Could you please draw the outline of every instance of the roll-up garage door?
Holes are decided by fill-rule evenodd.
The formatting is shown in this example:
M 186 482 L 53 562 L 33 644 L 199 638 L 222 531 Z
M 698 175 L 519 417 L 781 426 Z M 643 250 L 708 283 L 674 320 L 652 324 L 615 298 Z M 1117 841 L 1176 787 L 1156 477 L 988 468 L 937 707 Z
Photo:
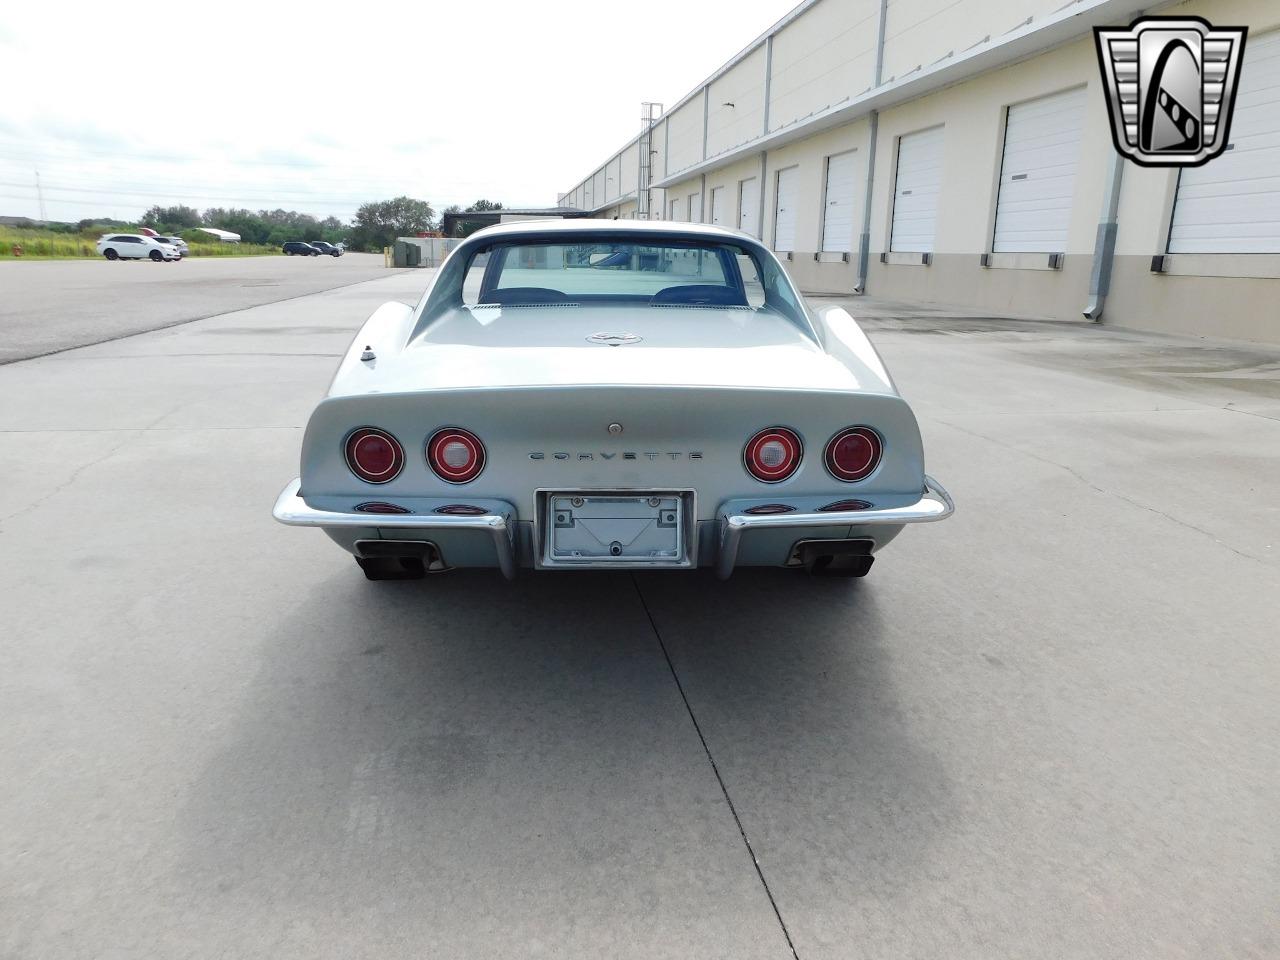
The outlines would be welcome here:
M 725 218 L 724 199 L 725 187 L 716 187 L 711 190 L 710 197 L 710 210 L 711 216 L 710 223 L 717 225 L 725 225 Z
M 937 207 L 942 171 L 944 127 L 937 127 L 900 137 L 899 144 L 890 251 L 933 252 Z
M 757 237 L 759 201 L 758 188 L 756 178 L 752 177 L 739 182 L 739 230 Z
M 1227 151 L 1203 166 L 1182 169 L 1176 198 L 1168 248 L 1170 253 L 1280 253 L 1280 30 L 1256 36 L 1250 33 L 1243 55 Z
M 688 216 L 687 218 L 689 222 L 701 222 L 702 218 L 702 213 L 701 209 L 702 201 L 702 196 L 700 192 L 695 192 L 688 197 Z
M 1008 107 L 998 198 L 993 251 L 998 252 L 1066 252 L 1075 178 L 1081 149 L 1086 97 L 1086 88 L 1079 88 Z
M 822 251 L 827 252 L 851 252 L 853 248 L 855 177 L 855 151 L 850 151 L 827 158 Z
M 779 251 L 791 251 L 795 249 L 798 182 L 798 167 L 791 167 L 778 171 L 777 177 L 774 240 L 773 249 Z

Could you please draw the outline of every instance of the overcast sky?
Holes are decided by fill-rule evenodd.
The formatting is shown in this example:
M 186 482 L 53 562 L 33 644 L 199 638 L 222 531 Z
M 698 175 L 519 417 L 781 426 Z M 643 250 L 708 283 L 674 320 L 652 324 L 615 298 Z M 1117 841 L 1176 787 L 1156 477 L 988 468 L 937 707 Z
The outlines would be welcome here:
M 637 132 L 642 100 L 673 104 L 795 5 L 796 0 L 645 0 L 644 4 L 505 0 L 412 3 L 395 12 L 383 4 L 189 2 L 143 7 L 74 2 L 5 3 L 0 28 L 0 214 L 39 217 L 34 174 L 39 170 L 49 220 L 73 220 L 94 216 L 135 218 L 152 203 L 287 208 L 348 219 L 360 203 L 404 194 L 431 201 L 436 208 L 487 198 L 512 206 L 549 205 Z

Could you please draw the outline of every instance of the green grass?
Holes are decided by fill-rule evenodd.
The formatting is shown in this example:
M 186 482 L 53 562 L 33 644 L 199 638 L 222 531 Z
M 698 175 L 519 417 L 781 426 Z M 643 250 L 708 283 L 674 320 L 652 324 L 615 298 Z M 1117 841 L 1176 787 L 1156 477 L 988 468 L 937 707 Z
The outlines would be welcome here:
M 29 259 L 75 259 L 100 257 L 95 245 L 104 232 L 95 230 L 72 234 L 37 228 L 0 227 L 0 260 Z M 210 238 L 206 241 L 194 238 L 201 235 L 196 231 L 183 231 L 182 236 L 189 246 L 189 256 L 199 257 L 212 256 L 254 256 L 278 254 L 279 250 L 274 246 L 242 243 L 238 244 L 223 243 Z M 107 231 L 111 233 L 137 233 L 137 229 L 125 227 Z M 20 258 L 14 255 L 15 245 L 23 250 Z

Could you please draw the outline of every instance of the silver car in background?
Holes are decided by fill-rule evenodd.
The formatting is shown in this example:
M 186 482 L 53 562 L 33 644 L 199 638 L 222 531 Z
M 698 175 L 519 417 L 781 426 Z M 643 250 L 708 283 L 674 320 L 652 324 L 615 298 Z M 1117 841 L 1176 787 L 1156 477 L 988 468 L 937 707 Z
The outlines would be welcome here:
M 177 250 L 181 257 L 187 257 L 190 252 L 189 247 L 185 240 L 179 236 L 158 236 L 154 238 L 161 243 L 166 243 L 172 246 Z
M 320 527 L 355 558 L 370 579 L 402 579 L 456 567 L 496 567 L 510 579 L 521 568 L 560 570 L 715 568 L 725 578 L 738 566 L 768 566 L 855 577 L 867 574 L 877 552 L 910 523 L 941 520 L 954 510 L 946 490 L 926 474 L 918 423 L 858 323 L 841 307 L 809 308 L 770 251 L 748 235 L 705 225 L 576 220 L 514 223 L 481 230 L 452 252 L 417 306 L 387 303 L 365 322 L 305 429 L 300 473 L 274 504 L 274 517 L 285 524 Z

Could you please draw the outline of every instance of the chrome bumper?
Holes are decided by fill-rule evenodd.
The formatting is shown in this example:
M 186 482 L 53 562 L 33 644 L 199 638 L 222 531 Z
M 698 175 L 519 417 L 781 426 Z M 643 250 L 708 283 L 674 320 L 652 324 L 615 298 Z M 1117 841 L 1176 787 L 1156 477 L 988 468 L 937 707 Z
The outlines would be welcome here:
M 954 512 L 954 503 L 946 490 L 931 477 L 926 476 L 922 495 L 916 502 L 905 506 L 838 513 L 829 512 L 768 514 L 763 515 L 727 514 L 719 518 L 719 548 L 716 566 L 717 576 L 726 580 L 733 572 L 744 531 L 756 529 L 799 529 L 847 524 L 852 527 L 930 522 L 945 519 Z
M 391 528 L 424 532 L 472 530 L 486 533 L 491 537 L 500 570 L 507 579 L 514 579 L 516 572 L 516 519 L 514 510 L 470 516 L 443 514 L 371 514 L 324 510 L 311 507 L 299 496 L 301 481 L 296 478 L 281 492 L 273 508 L 273 518 L 286 525 L 331 528 Z M 915 502 L 902 506 L 834 513 L 824 512 L 753 515 L 740 513 L 722 514 L 718 521 L 718 553 L 715 570 L 721 579 L 726 579 L 733 573 L 743 534 L 749 530 L 771 529 L 796 530 L 847 525 L 851 528 L 870 526 L 895 526 L 946 519 L 954 512 L 954 503 L 947 491 L 933 478 L 926 476 L 922 494 Z
M 329 511 L 312 508 L 299 495 L 301 480 L 296 478 L 281 492 L 273 508 L 273 518 L 286 525 L 338 528 L 344 527 L 393 528 L 427 532 L 434 530 L 476 530 L 491 534 L 501 573 L 509 580 L 514 579 L 516 572 L 514 533 L 514 517 L 510 514 L 491 513 L 472 516 L 441 514 L 375 514 Z

